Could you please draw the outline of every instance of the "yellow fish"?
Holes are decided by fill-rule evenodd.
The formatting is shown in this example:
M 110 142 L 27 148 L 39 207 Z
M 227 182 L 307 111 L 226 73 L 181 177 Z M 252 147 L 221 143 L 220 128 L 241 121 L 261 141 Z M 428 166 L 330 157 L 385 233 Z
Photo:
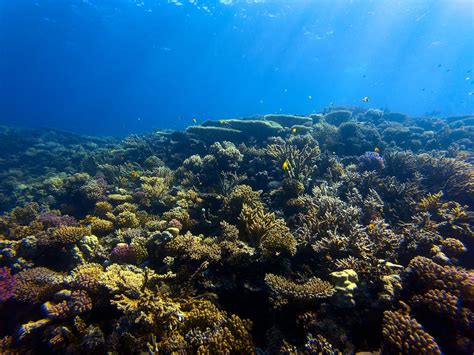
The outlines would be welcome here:
M 139 173 L 137 171 L 133 171 L 130 173 L 130 177 L 133 179 L 135 179 L 139 177 Z
M 297 130 L 296 126 L 295 128 L 294 126 L 291 130 L 292 133 L 295 134 L 296 134 Z
M 288 160 L 285 160 L 282 165 L 283 170 L 285 170 L 285 171 L 289 169 L 290 168 L 290 164 Z
M 194 119 L 192 120 L 195 125 L 197 123 L 197 119 L 196 118 L 192 118 Z
M 226 124 L 226 121 L 224 120 L 219 120 L 218 122 L 221 124 Z
M 369 103 L 369 97 L 368 96 L 364 96 L 362 99 L 362 101 L 367 103 L 368 101 Z
M 377 147 L 375 147 L 374 150 L 376 153 L 379 153 L 380 151 L 381 150 Z

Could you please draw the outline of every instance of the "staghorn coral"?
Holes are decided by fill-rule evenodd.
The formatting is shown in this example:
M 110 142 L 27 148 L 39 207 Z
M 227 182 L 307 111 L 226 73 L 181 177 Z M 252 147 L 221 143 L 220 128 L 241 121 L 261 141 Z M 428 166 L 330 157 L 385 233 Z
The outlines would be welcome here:
M 424 175 L 423 183 L 430 192 L 434 192 L 443 191 L 447 197 L 457 199 L 461 203 L 465 201 L 472 204 L 474 197 L 474 169 L 471 164 L 457 159 L 445 157 L 437 157 L 427 154 L 417 155 L 416 164 L 419 170 Z
M 331 285 L 331 284 L 316 277 L 313 277 L 303 283 L 296 283 L 279 275 L 270 274 L 265 275 L 265 281 L 270 291 L 272 303 L 277 307 L 279 307 L 292 302 L 305 303 L 310 303 L 320 299 L 329 297 L 333 295 L 335 291 Z
M 254 208 L 244 204 L 240 216 L 240 220 L 244 227 L 250 243 L 258 248 L 260 254 L 265 257 L 271 257 L 280 255 L 282 253 L 293 255 L 296 253 L 296 241 L 283 219 L 277 218 L 274 213 L 269 213 L 264 211 L 263 206 Z
M 316 168 L 315 163 L 319 159 L 320 150 L 318 144 L 311 145 L 306 143 L 301 149 L 297 146 L 286 142 L 279 144 L 272 144 L 266 147 L 266 152 L 275 162 L 280 168 L 283 168 L 284 172 L 291 178 L 297 179 L 302 181 L 310 177 Z

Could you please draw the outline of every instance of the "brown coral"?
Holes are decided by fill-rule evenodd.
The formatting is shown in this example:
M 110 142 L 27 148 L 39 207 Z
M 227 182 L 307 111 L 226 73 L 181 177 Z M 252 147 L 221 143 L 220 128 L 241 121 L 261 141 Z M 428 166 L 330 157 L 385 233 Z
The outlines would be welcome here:
M 275 213 L 265 212 L 262 206 L 254 208 L 248 205 L 244 204 L 240 216 L 240 221 L 244 226 L 249 239 L 249 243 L 257 247 L 262 256 L 267 257 L 277 256 L 283 253 L 293 255 L 296 253 L 296 241 L 286 224 L 284 220 L 276 217 Z
M 77 288 L 84 289 L 91 292 L 98 292 L 100 285 L 100 280 L 103 273 L 103 269 L 101 265 L 96 263 L 86 263 L 78 266 L 71 271 L 71 283 L 73 287 Z
M 39 242 L 43 244 L 63 244 L 63 245 L 76 243 L 77 242 L 90 233 L 89 229 L 85 227 L 65 226 L 61 226 L 53 232 L 52 236 L 45 236 L 40 238 Z
M 471 326 L 473 321 L 472 313 L 469 309 L 461 307 L 461 299 L 445 290 L 432 289 L 421 295 L 417 295 L 413 297 L 412 301 L 415 306 L 420 307 L 425 307 L 436 314 L 453 322 L 461 322 L 467 330 Z
M 441 350 L 433 337 L 423 329 L 423 327 L 417 321 L 417 320 L 410 316 L 408 306 L 404 305 L 402 309 L 397 311 L 385 311 L 383 319 L 383 328 L 382 332 L 384 337 L 386 348 L 403 353 L 428 354 L 442 354 Z
M 221 250 L 213 238 L 205 238 L 202 236 L 193 236 L 189 231 L 184 235 L 179 235 L 171 240 L 166 246 L 168 250 L 183 258 L 189 258 L 190 260 L 203 261 L 218 261 L 221 257 Z
M 467 299 L 471 300 L 474 299 L 474 276 L 473 272 L 450 266 L 442 266 L 425 257 L 418 256 L 411 260 L 408 271 L 415 275 L 421 286 L 427 289 L 435 288 L 445 290 L 456 295 L 461 295 Z
M 303 283 L 296 283 L 279 275 L 269 274 L 265 275 L 265 281 L 270 290 L 272 302 L 277 306 L 286 305 L 289 301 L 296 302 L 313 302 L 320 299 L 329 297 L 333 295 L 335 291 L 329 282 L 324 281 L 316 277 L 313 277 Z
M 15 275 L 16 281 L 15 298 L 22 301 L 29 302 L 39 302 L 50 296 L 60 289 L 64 281 L 64 276 L 61 274 L 44 267 L 35 267 L 35 268 L 23 270 L 19 274 Z
M 273 158 L 276 164 L 291 178 L 297 179 L 302 181 L 310 177 L 315 168 L 315 161 L 319 158 L 320 150 L 318 145 L 314 143 L 312 144 L 305 144 L 301 149 L 296 145 L 286 142 L 279 144 L 272 144 L 267 146 L 266 153 Z

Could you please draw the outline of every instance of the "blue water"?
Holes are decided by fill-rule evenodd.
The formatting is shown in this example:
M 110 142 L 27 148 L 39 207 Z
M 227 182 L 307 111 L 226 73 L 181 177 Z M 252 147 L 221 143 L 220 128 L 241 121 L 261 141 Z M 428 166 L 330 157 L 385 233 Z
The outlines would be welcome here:
M 250 1 L 151 0 L 137 1 L 113 0 L 0 0 L 0 123 L 31 127 L 50 127 L 83 133 L 112 135 L 146 131 L 156 128 L 182 128 L 191 124 L 193 119 L 223 118 L 275 112 L 312 113 L 331 105 L 364 105 L 419 115 L 434 113 L 445 116 L 473 112 L 474 40 L 473 0 L 336 0 Z M 361 102 L 364 95 L 369 97 L 369 103 Z

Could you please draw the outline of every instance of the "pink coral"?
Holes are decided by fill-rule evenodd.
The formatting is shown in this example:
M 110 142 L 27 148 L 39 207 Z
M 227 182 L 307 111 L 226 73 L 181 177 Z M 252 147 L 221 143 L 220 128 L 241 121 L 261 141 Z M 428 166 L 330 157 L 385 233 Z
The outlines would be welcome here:
M 171 228 L 176 228 L 180 230 L 184 227 L 183 226 L 181 222 L 177 219 L 173 218 L 175 219 L 171 219 L 168 223 L 168 227 Z
M 0 302 L 3 302 L 7 300 L 13 296 L 15 292 L 15 287 L 16 281 L 13 275 L 11 275 L 10 270 L 8 267 L 2 267 L 4 268 L 0 268 Z
M 111 252 L 110 256 L 110 260 L 117 263 L 134 263 L 138 260 L 137 259 L 136 251 L 127 244 L 125 243 L 118 243 L 113 249 Z

